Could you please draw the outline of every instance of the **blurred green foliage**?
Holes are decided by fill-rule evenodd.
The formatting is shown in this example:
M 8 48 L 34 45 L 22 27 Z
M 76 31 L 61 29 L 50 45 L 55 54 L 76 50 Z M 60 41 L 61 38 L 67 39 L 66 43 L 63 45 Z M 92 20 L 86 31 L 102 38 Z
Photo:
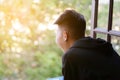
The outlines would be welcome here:
M 58 47 L 55 42 L 55 28 L 51 26 L 55 20 L 59 15 L 62 12 L 67 8 L 72 8 L 84 14 L 87 20 L 87 24 L 90 24 L 90 18 L 91 4 L 91 0 L 0 0 L 0 80 L 44 80 L 50 77 L 56 77 L 61 75 L 61 58 L 63 53 Z
M 61 58 L 63 53 L 56 44 L 55 41 L 55 29 L 52 25 L 54 21 L 59 15 L 61 13 L 67 8 L 71 8 L 81 13 L 85 16 L 87 23 L 87 28 L 86 35 L 90 35 L 90 29 L 91 9 L 91 0 L 0 0 L 0 80 L 45 80 L 50 77 L 54 77 L 61 76 Z M 106 7 L 99 13 L 101 14 L 100 19 L 101 25 L 105 24 L 103 20 L 104 17 L 106 13 Z M 115 11 L 118 11 L 119 7 L 118 9 Z

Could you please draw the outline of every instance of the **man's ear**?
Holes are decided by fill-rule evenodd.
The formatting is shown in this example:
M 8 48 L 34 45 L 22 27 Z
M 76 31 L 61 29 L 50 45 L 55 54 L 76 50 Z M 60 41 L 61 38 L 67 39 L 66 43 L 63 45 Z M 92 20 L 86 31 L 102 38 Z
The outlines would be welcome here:
M 66 41 L 68 40 L 68 33 L 65 31 L 63 31 L 63 40 Z

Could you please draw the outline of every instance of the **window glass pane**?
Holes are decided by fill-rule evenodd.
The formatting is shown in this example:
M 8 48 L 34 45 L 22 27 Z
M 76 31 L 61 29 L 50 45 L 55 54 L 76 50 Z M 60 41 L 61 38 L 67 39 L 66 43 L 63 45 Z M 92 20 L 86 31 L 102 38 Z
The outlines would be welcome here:
M 120 31 L 120 0 L 114 0 L 114 4 L 113 17 L 113 30 Z
M 109 0 L 99 0 L 98 13 L 98 27 L 107 29 L 108 24 L 108 20 L 109 6 Z
M 112 36 L 111 38 L 111 42 L 113 45 L 113 47 L 118 53 L 120 56 L 120 37 L 118 37 Z
M 105 34 L 97 33 L 97 38 L 100 38 L 106 40 L 107 39 L 107 35 Z

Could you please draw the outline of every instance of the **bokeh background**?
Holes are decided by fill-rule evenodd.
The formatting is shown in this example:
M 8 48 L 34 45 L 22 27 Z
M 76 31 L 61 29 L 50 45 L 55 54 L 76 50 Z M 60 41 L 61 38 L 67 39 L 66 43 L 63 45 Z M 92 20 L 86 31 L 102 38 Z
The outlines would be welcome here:
M 57 18 L 65 9 L 70 8 L 74 9 L 79 12 L 83 14 L 85 17 L 87 22 L 87 26 L 86 35 L 88 36 L 90 35 L 91 23 L 91 8 L 92 0 L 0 0 L 0 80 L 46 80 L 47 78 L 61 76 L 61 58 L 63 53 L 56 44 L 55 41 L 55 36 L 56 26 L 52 24 Z M 99 10 L 99 23 L 101 27 L 105 28 L 106 24 L 107 24 L 107 18 L 105 18 L 108 12 L 108 1 L 110 0 L 101 0 L 100 5 L 101 6 Z M 120 22 L 120 0 L 115 0 L 114 21 L 114 29 L 119 30 L 120 32 Z M 120 52 L 120 39 L 118 38 L 113 38 L 113 44 L 115 49 L 119 52 Z M 104 39 L 105 35 L 98 35 L 98 37 L 100 37 Z

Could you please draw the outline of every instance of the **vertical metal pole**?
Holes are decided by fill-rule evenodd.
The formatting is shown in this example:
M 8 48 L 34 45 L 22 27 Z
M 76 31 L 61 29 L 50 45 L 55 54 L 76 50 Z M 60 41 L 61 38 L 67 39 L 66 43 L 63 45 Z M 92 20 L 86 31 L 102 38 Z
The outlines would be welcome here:
M 113 16 L 112 18 L 113 14 L 113 10 L 114 0 L 110 0 L 109 5 L 109 10 L 108 23 L 108 33 L 112 28 L 112 22 Z M 107 41 L 110 42 L 111 42 L 111 35 L 109 34 L 107 34 Z
M 92 9 L 91 22 L 92 29 L 91 32 L 91 36 L 94 38 L 96 38 L 96 32 L 95 34 L 94 30 L 97 26 L 98 14 L 98 8 L 99 0 L 92 0 Z

